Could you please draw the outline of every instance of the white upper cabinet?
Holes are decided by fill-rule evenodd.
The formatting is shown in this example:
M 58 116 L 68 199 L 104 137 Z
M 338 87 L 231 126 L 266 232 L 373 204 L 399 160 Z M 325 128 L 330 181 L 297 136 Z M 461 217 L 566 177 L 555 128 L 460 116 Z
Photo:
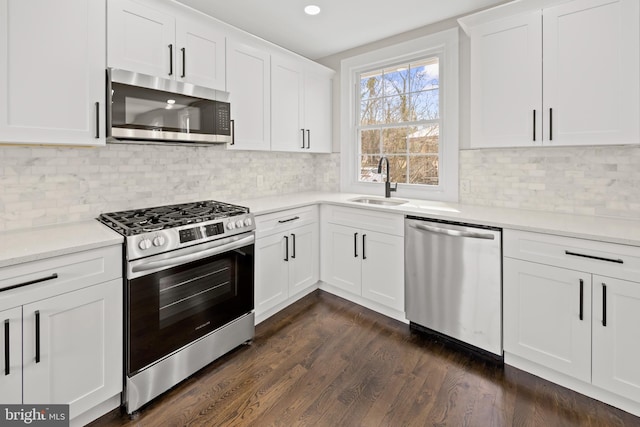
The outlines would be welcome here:
M 230 93 L 231 117 L 233 124 L 233 143 L 227 146 L 232 149 L 257 150 L 269 151 L 271 147 L 270 105 L 271 97 L 270 81 L 271 77 L 270 62 L 270 55 L 268 51 L 228 38 L 227 43 L 227 57 L 226 61 L 227 69 L 227 89 Z
M 499 147 L 521 145 L 541 144 L 542 139 L 542 127 L 540 99 L 542 92 L 542 77 L 541 12 L 537 11 L 503 19 L 473 28 L 471 36 L 471 143 L 474 148 L 486 146 Z
M 589 145 L 638 143 L 640 132 L 640 83 L 638 77 L 640 70 L 640 3 L 636 0 L 576 0 L 534 11 L 519 11 L 509 16 L 509 6 L 460 19 L 471 39 L 471 148 L 543 145 Z
M 104 127 L 105 95 L 105 0 L 63 0 L 54 2 L 46 0 L 0 0 L 0 80 L 4 88 L 0 91 L 0 143 L 60 144 L 69 145 L 103 145 L 105 141 Z
M 272 135 L 271 148 L 275 151 L 285 151 L 327 153 L 331 151 L 331 93 L 333 72 L 319 65 L 315 65 L 301 59 L 279 55 L 273 55 L 271 59 L 271 84 L 272 96 L 271 101 Z
M 108 67 L 128 70 L 154 76 L 173 79 L 218 90 L 225 90 L 225 35 L 214 27 L 216 22 L 203 16 L 181 14 L 176 17 L 172 10 L 163 10 L 131 0 L 108 0 Z

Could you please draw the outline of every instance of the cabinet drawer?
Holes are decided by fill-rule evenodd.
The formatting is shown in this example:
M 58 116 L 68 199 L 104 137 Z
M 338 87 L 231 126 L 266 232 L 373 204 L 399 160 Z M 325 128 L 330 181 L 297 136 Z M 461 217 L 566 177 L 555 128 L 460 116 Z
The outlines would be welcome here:
M 513 230 L 503 230 L 503 254 L 507 257 L 519 259 L 618 278 L 636 281 L 640 281 L 640 247 L 629 246 L 554 235 Z
M 255 217 L 256 229 L 256 238 L 268 236 L 276 233 L 285 232 L 293 228 L 317 222 L 318 218 L 318 209 L 316 205 L 312 205 L 304 207 L 280 211 Z
M 120 245 L 89 250 L 20 264 L 0 269 L 0 310 L 38 300 L 122 277 L 122 249 Z M 9 289 L 20 285 L 24 286 Z
M 392 214 L 365 209 L 350 208 L 337 206 L 323 205 L 321 208 L 322 221 L 341 225 L 370 230 L 393 235 L 404 236 L 404 216 L 399 214 Z

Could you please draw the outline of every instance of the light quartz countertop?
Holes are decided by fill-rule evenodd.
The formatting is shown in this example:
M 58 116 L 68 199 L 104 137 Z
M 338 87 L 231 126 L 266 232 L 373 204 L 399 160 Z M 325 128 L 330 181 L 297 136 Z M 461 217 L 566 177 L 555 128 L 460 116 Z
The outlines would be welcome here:
M 91 249 L 123 243 L 123 236 L 95 220 L 87 221 L 7 231 L 0 233 L 0 268 L 3 267 L 81 251 Z
M 434 219 L 559 235 L 636 246 L 640 246 L 640 221 L 601 217 L 587 216 L 514 209 L 486 207 L 395 197 L 391 200 L 405 200 L 406 203 L 396 206 L 386 206 L 358 203 L 351 200 L 355 198 L 364 197 L 383 199 L 383 197 L 346 193 L 306 192 L 246 200 L 236 200 L 231 202 L 250 208 L 251 213 L 259 215 L 316 204 L 330 204 Z M 95 220 L 25 229 L 7 231 L 0 233 L 0 268 L 21 263 L 122 243 L 124 237 Z
M 233 202 L 250 208 L 251 213 L 258 215 L 319 203 L 338 205 L 420 217 L 519 230 L 551 234 L 636 246 L 640 246 L 640 220 L 630 220 L 604 217 L 588 216 L 527 210 L 478 206 L 395 197 L 390 200 L 407 200 L 404 204 L 396 206 L 384 206 L 352 202 L 353 198 L 368 197 L 384 200 L 384 197 L 345 193 L 306 192 L 247 200 L 238 200 Z

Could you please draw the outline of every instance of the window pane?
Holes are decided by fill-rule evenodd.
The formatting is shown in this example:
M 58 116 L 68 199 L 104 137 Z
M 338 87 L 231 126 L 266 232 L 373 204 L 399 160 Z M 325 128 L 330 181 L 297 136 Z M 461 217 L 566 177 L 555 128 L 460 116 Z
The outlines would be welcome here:
M 381 176 L 377 172 L 377 167 L 380 157 L 379 155 L 361 155 L 361 164 L 360 181 L 365 182 L 381 182 Z
M 379 124 L 384 122 L 384 106 L 383 99 L 379 98 L 364 100 L 361 103 L 361 107 L 360 118 L 361 125 Z
M 410 170 L 409 183 L 414 184 L 438 185 L 439 181 L 438 175 L 439 163 L 439 157 L 434 155 L 435 156 L 410 156 Z
M 432 58 L 419 62 L 410 64 L 410 78 L 411 80 L 410 91 L 414 92 L 432 89 L 439 87 L 439 62 L 437 56 L 436 58 Z
M 413 127 L 408 135 L 409 152 L 413 154 L 439 154 L 439 126 L 437 125 Z
M 407 128 L 388 128 L 383 130 L 383 154 L 407 154 Z
M 361 154 L 372 154 L 379 155 L 380 151 L 380 131 L 376 129 L 374 130 L 365 130 L 361 131 Z
M 409 83 L 409 71 L 406 65 L 385 69 L 383 73 L 384 87 L 384 94 L 387 96 L 391 96 L 403 94 L 409 91 L 408 85 Z
M 361 99 L 365 100 L 366 99 L 380 97 L 382 96 L 382 90 L 383 86 L 382 81 L 382 73 L 379 71 L 375 71 L 370 73 L 364 73 L 360 75 Z
M 405 155 L 403 156 L 388 156 L 390 167 L 391 182 L 398 183 L 407 183 L 407 156 Z M 386 163 L 385 166 L 385 170 L 382 172 L 386 173 Z M 386 175 L 383 175 L 384 179 L 386 179 Z
M 412 94 L 412 101 L 415 111 L 415 120 L 431 120 L 438 119 L 440 115 L 439 112 L 439 89 L 433 89 Z

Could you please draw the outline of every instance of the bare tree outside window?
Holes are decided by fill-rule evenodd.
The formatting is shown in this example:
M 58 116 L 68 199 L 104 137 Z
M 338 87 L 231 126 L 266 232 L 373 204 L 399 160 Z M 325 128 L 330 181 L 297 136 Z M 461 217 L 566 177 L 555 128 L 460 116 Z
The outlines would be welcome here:
M 426 59 L 383 69 L 360 73 L 360 111 L 358 131 L 360 144 L 360 182 L 380 182 L 382 177 L 377 173 L 377 165 L 381 156 L 388 156 L 390 163 L 392 181 L 406 184 L 439 185 L 440 131 L 440 74 L 438 57 L 431 57 Z

